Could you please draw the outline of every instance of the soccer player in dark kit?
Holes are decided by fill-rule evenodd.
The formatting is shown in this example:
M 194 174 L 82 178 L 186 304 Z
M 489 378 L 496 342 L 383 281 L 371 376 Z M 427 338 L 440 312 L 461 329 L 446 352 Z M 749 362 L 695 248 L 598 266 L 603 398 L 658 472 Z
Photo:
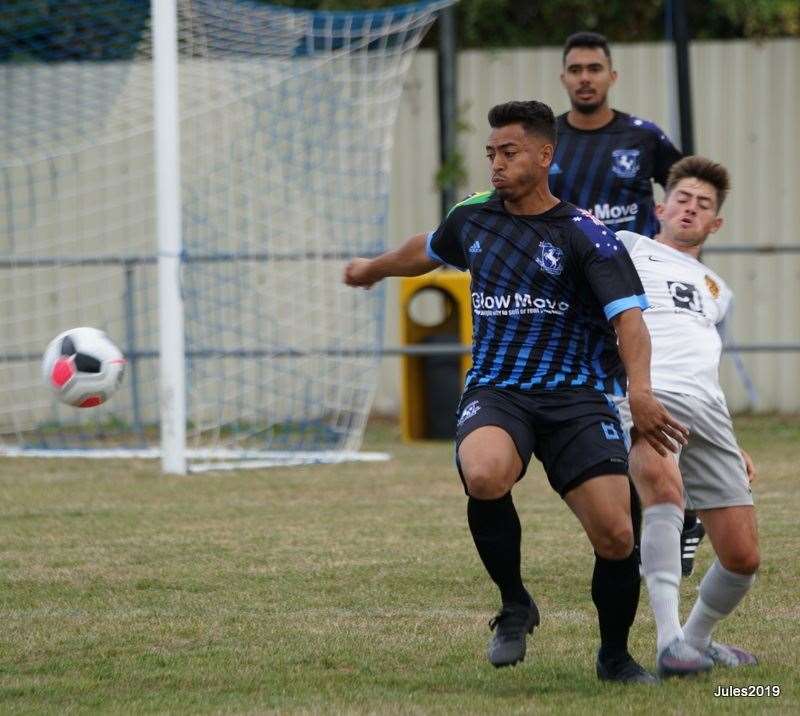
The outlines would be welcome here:
M 605 36 L 592 32 L 578 32 L 567 38 L 563 50 L 563 68 L 561 80 L 570 100 L 571 109 L 557 118 L 558 143 L 549 176 L 550 189 L 558 197 L 590 211 L 614 231 L 627 230 L 652 238 L 659 230 L 653 195 L 653 181 L 665 187 L 669 169 L 682 155 L 663 131 L 650 121 L 613 109 L 609 105 L 608 94 L 618 78 L 613 66 L 610 49 Z M 681 539 L 682 572 L 685 577 L 692 574 L 696 550 L 706 531 L 693 511 L 686 514 Z
M 590 211 L 614 231 L 625 229 L 651 237 L 659 231 L 653 195 L 653 181 L 665 186 L 669 169 L 682 155 L 660 128 L 649 121 L 609 107 L 608 93 L 618 77 L 612 66 L 610 49 L 604 36 L 589 31 L 570 35 L 564 46 L 561 80 L 570 100 L 571 109 L 557 118 L 558 145 L 549 172 L 549 185 L 552 192 L 560 198 Z
M 548 189 L 547 176 L 556 143 L 555 117 L 549 107 L 537 101 L 497 104 L 489 113 L 490 134 L 486 147 L 494 190 L 474 196 L 457 205 L 435 232 L 413 236 L 398 248 L 372 259 L 354 258 L 343 271 L 345 284 L 367 288 L 386 277 L 420 275 L 445 264 L 470 272 L 473 309 L 473 362 L 460 403 L 456 439 L 457 466 L 468 498 L 468 524 L 483 565 L 500 590 L 502 608 L 490 624 L 494 631 L 487 657 L 495 667 L 514 665 L 525 658 L 527 636 L 540 622 L 538 607 L 522 582 L 520 560 L 521 525 L 510 492 L 522 477 L 533 454 L 542 462 L 550 482 L 580 521 L 596 553 L 591 593 L 597 609 L 601 641 L 596 668 L 600 679 L 625 682 L 655 681 L 628 653 L 626 640 L 638 606 L 640 579 L 631 521 L 627 453 L 617 414 L 605 393 L 622 394 L 626 386 L 637 432 L 661 455 L 685 442 L 686 431 L 653 396 L 650 385 L 650 340 L 641 312 L 648 305 L 637 273 L 625 249 L 612 232 L 586 212 L 557 199 Z

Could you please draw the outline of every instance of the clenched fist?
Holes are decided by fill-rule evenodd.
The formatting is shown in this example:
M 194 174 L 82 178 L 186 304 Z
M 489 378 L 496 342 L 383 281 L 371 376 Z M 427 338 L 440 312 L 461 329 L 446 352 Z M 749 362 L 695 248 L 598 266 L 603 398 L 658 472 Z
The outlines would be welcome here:
M 379 278 L 375 276 L 372 270 L 372 260 L 365 258 L 354 258 L 345 266 L 343 277 L 343 281 L 346 285 L 354 287 L 362 287 L 368 290 Z

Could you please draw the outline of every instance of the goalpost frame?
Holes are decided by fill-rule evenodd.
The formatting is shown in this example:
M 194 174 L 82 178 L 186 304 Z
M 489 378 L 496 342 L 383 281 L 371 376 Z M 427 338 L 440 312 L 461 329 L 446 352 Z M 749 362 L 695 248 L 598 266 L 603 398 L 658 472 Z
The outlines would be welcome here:
M 186 475 L 186 397 L 184 308 L 181 287 L 181 263 L 182 259 L 180 157 L 177 20 L 177 0 L 151 0 L 153 49 L 154 97 L 154 135 L 156 166 L 156 194 L 158 255 L 159 345 L 160 355 L 159 381 L 161 460 L 162 473 Z
M 377 253 L 385 248 L 393 126 L 415 49 L 441 10 L 457 0 L 422 0 L 376 10 L 316 11 L 235 0 L 155 0 L 133 7 L 128 0 L 90 0 L 66 37 L 57 32 L 47 8 L 33 0 L 20 0 L 0 17 L 13 30 L 0 95 L 5 110 L 0 127 L 3 217 L 0 223 L 0 298 L 6 304 L 0 337 L 0 456 L 159 458 L 164 473 L 367 459 L 360 449 L 376 385 L 383 334 L 383 291 L 366 294 L 342 286 L 336 266 L 353 256 Z M 57 333 L 76 325 L 101 327 L 128 358 L 128 379 L 114 398 L 93 411 L 73 411 L 42 385 L 41 350 Z

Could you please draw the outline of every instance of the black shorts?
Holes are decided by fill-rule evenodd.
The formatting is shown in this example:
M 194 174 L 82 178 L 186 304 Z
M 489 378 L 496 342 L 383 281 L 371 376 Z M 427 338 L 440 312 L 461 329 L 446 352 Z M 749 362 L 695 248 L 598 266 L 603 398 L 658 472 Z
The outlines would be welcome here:
M 589 479 L 604 474 L 628 474 L 628 455 L 617 410 L 604 394 L 593 390 L 568 389 L 530 394 L 506 388 L 472 387 L 463 394 L 459 405 L 456 438 L 456 460 L 461 478 L 464 483 L 458 456 L 458 448 L 466 436 L 476 429 L 485 426 L 497 426 L 507 432 L 513 440 L 523 465 L 518 481 L 525 475 L 532 453 L 542 463 L 552 488 L 562 497 L 569 491 Z

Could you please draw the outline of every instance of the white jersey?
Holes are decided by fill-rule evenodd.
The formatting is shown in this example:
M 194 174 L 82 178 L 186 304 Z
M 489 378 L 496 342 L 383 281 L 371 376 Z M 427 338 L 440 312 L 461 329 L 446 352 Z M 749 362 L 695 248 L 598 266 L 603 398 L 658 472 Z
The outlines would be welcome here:
M 725 404 L 725 398 L 719 383 L 719 367 L 722 345 L 716 326 L 724 319 L 734 295 L 721 278 L 694 257 L 646 237 L 627 231 L 619 231 L 616 236 L 625 244 L 637 270 L 651 306 L 643 314 L 652 342 L 651 377 L 653 389 L 692 395 L 702 400 Z

